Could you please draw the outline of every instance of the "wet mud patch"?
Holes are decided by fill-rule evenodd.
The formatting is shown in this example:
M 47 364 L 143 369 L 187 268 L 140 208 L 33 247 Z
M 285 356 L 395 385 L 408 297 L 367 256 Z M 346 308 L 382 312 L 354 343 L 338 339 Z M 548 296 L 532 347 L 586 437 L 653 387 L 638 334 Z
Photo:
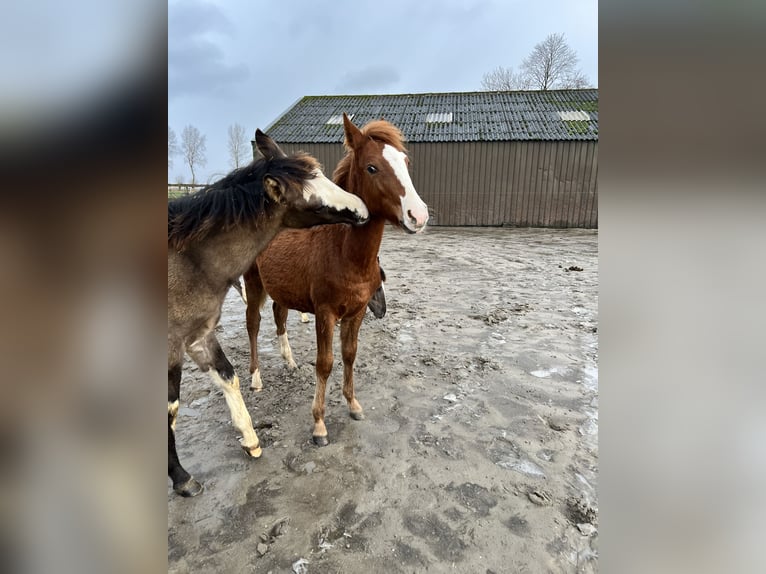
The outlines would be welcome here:
M 429 512 L 422 514 L 406 514 L 403 519 L 403 525 L 409 532 L 426 543 L 433 554 L 439 559 L 452 562 L 461 560 L 467 547 L 460 534 L 452 530 L 448 524 L 443 521 L 434 513 Z
M 268 481 L 264 480 L 259 483 L 248 488 L 246 499 L 243 503 L 234 505 L 223 510 L 222 515 L 221 527 L 215 532 L 209 532 L 200 538 L 200 543 L 205 544 L 212 549 L 216 548 L 221 549 L 229 545 L 241 542 L 248 538 L 256 536 L 252 526 L 274 515 L 276 510 L 272 502 L 273 497 L 278 496 L 281 492 L 279 488 L 269 488 Z
M 515 514 L 506 520 L 505 524 L 511 532 L 520 537 L 524 537 L 528 536 L 530 532 L 530 528 L 528 520 L 524 517 L 518 514 Z
M 485 487 L 472 483 L 464 483 L 457 486 L 451 483 L 446 487 L 446 491 L 452 494 L 453 496 L 462 506 L 478 516 L 487 516 L 492 508 L 497 505 L 497 500 Z
M 489 459 L 499 467 L 508 470 L 516 472 L 531 478 L 540 479 L 547 479 L 546 472 L 543 467 L 532 459 L 519 444 L 505 436 L 501 435 L 492 439 L 487 452 Z
M 259 341 L 264 390 L 258 394 L 248 389 L 249 348 L 244 321 L 245 306 L 233 290 L 224 303 L 219 340 L 242 381 L 242 394 L 265 450 L 256 462 L 243 457 L 224 399 L 205 375 L 186 362 L 182 379 L 178 448 L 184 466 L 205 484 L 205 491 L 193 500 L 181 499 L 168 487 L 168 572 L 292 572 L 292 565 L 305 559 L 308 574 L 328 572 L 410 573 L 415 572 L 595 572 L 598 536 L 595 523 L 574 522 L 589 518 L 587 507 L 597 508 L 598 476 L 598 243 L 597 232 L 574 230 L 472 229 L 429 229 L 424 235 L 409 236 L 386 230 L 379 254 L 387 275 L 388 314 L 381 320 L 366 317 L 359 336 L 355 392 L 367 415 L 365 421 L 350 420 L 343 396 L 339 330 L 335 331 L 333 371 L 327 389 L 328 446 L 318 449 L 311 441 L 316 343 L 314 318 L 304 325 L 295 311 L 288 314 L 288 331 L 298 370 L 285 368 L 267 301 Z M 571 499 L 587 503 L 579 512 L 566 502 Z M 565 273 L 562 269 L 576 263 L 583 271 Z M 284 519 L 282 531 L 272 534 L 273 525 Z
M 447 432 L 439 433 L 438 436 L 426 430 L 425 424 L 418 425 L 418 430 L 409 437 L 409 446 L 412 451 L 426 457 L 437 456 L 445 458 L 462 460 L 464 456 L 461 448 L 457 446 L 455 438 L 452 434 Z
M 407 565 L 420 567 L 425 566 L 429 563 L 427 560 L 419 550 L 399 540 L 394 542 L 394 556 L 402 562 Z

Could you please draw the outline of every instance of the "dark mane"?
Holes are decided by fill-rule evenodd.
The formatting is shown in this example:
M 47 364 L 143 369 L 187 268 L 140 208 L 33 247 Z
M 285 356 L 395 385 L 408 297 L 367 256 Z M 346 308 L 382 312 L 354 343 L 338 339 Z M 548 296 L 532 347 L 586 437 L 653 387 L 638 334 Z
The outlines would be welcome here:
M 227 231 L 235 227 L 252 221 L 264 214 L 273 206 L 273 202 L 263 189 L 263 179 L 267 174 L 279 181 L 284 188 L 301 189 L 306 180 L 314 177 L 314 172 L 319 166 L 314 158 L 306 154 L 298 154 L 289 157 L 277 158 L 270 161 L 260 158 L 246 166 L 233 171 L 221 179 L 187 196 L 168 201 L 168 248 L 183 250 L 189 243 L 203 239 L 213 232 Z
M 400 151 L 406 152 L 403 135 L 399 129 L 388 121 L 382 120 L 376 120 L 368 123 L 360 130 L 363 135 L 381 143 L 391 145 Z M 353 151 L 346 140 L 344 144 L 347 151 L 346 155 L 341 159 L 333 174 L 333 179 L 335 183 L 345 190 L 347 189 L 348 178 L 353 162 Z

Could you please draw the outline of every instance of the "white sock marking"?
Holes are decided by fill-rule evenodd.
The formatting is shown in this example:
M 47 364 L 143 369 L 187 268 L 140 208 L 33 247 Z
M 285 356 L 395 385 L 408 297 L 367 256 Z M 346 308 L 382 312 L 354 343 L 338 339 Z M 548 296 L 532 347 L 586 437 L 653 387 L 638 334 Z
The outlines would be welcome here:
M 172 402 L 168 401 L 168 414 L 170 414 L 172 418 L 170 426 L 174 433 L 175 432 L 177 415 L 179 408 L 179 402 L 180 401 L 176 400 Z
M 259 440 L 253 427 L 252 420 L 242 397 L 240 390 L 239 378 L 236 374 L 233 381 L 229 382 L 223 380 L 217 372 L 211 369 L 209 372 L 214 383 L 223 390 L 225 400 L 230 411 L 232 422 L 242 435 L 242 443 L 245 447 L 255 449 L 259 444 Z
M 259 392 L 263 389 L 263 384 L 259 368 L 252 373 L 251 389 L 256 390 L 254 391 Z
M 282 333 L 284 334 L 278 336 L 280 348 L 281 355 L 288 364 L 289 368 L 297 368 L 297 365 L 294 360 L 290 345 L 288 340 L 287 333 Z

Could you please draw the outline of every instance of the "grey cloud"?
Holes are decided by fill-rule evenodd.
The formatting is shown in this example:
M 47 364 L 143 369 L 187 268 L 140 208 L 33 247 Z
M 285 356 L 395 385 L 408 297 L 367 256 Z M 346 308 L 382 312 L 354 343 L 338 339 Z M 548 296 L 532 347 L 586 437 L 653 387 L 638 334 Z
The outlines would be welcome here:
M 233 28 L 232 23 L 216 5 L 194 0 L 186 0 L 172 3 L 168 5 L 168 29 L 169 41 L 173 41 L 173 39 L 203 34 L 207 32 L 230 32 Z
M 343 77 L 338 87 L 340 91 L 352 93 L 362 91 L 370 91 L 383 90 L 392 85 L 400 81 L 400 75 L 393 67 L 387 66 L 370 66 L 357 71 L 346 73 Z
M 195 0 L 179 2 L 169 5 L 168 48 L 168 82 L 169 100 L 185 95 L 210 96 L 218 96 L 226 94 L 228 89 L 246 80 L 249 76 L 249 69 L 245 63 L 226 63 L 224 52 L 214 39 L 216 34 L 231 32 L 233 28 L 231 22 L 216 6 Z M 222 36 L 221 41 L 226 43 L 226 38 Z
M 203 40 L 197 40 L 192 42 L 188 42 L 182 47 L 169 47 L 168 54 L 168 90 L 171 98 L 187 95 L 217 95 L 224 94 L 227 89 L 248 79 L 249 75 L 249 68 L 243 63 L 231 65 L 224 63 L 223 53 L 220 47 L 209 41 Z

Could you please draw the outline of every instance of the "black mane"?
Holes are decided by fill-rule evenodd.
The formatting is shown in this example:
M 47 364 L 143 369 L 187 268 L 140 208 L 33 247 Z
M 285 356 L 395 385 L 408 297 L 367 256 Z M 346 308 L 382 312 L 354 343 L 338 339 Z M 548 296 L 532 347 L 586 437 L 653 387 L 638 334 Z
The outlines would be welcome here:
M 191 194 L 168 201 L 168 246 L 174 249 L 181 250 L 191 242 L 206 238 L 214 231 L 225 231 L 254 220 L 258 217 L 266 214 L 274 204 L 263 188 L 263 179 L 267 174 L 279 182 L 284 189 L 301 189 L 306 180 L 314 177 L 313 171 L 319 166 L 313 158 L 304 154 L 279 158 L 268 161 L 260 157 L 248 165 L 233 171 L 221 179 Z

